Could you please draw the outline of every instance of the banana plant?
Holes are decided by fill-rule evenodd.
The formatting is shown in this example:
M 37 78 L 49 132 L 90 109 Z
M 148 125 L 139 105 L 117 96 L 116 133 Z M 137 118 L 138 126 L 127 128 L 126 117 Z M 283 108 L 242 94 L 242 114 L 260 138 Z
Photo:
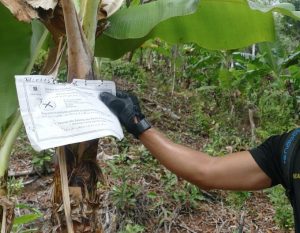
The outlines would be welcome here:
M 295 11 L 295 7 L 291 4 L 287 3 L 281 3 L 270 6 L 266 6 L 245 0 L 205 0 L 197 1 L 189 0 L 183 1 L 184 8 L 179 8 L 182 12 L 179 18 L 175 10 L 180 1 L 166 0 L 160 0 L 155 2 L 138 6 L 134 6 L 127 8 L 123 8 L 109 18 L 110 26 L 96 42 L 95 56 L 116 59 L 127 52 L 136 49 L 149 39 L 158 37 L 165 40 L 170 43 L 178 43 L 193 42 L 204 48 L 218 50 L 225 50 L 242 48 L 255 43 L 268 41 L 272 43 L 276 39 L 273 13 L 277 13 L 288 16 L 296 20 L 300 20 L 300 11 Z M 152 13 L 157 11 L 157 15 Z
M 123 0 L 84 0 L 51 0 L 47 1 L 37 0 L 0 0 L 0 28 L 2 32 L 0 39 L 0 184 L 0 203 L 3 217 L 2 232 L 9 232 L 12 215 L 13 204 L 5 198 L 5 187 L 8 162 L 14 140 L 21 125 L 21 121 L 17 106 L 13 74 L 30 73 L 39 50 L 47 41 L 48 31 L 53 41 L 43 72 L 48 73 L 59 63 L 59 55 L 64 52 L 62 45 L 67 41 L 68 75 L 69 83 L 73 78 L 90 79 L 95 79 L 93 68 L 93 56 L 106 57 L 116 59 L 124 54 L 137 48 L 150 38 L 159 37 L 171 43 L 194 42 L 204 47 L 212 49 L 230 49 L 244 47 L 251 44 L 264 41 L 271 41 L 275 40 L 273 12 L 284 14 L 296 19 L 300 19 L 300 13 L 294 10 L 293 6 L 289 4 L 280 4 L 269 7 L 251 4 L 244 0 L 160 0 L 141 5 L 133 5 L 128 8 L 121 7 Z M 100 169 L 96 161 L 98 139 L 80 143 L 57 148 L 58 161 L 54 177 L 53 210 L 54 222 L 59 218 L 60 230 L 71 232 L 79 231 L 102 232 L 103 228 L 99 216 L 100 204 L 96 186 L 98 182 L 103 182 Z M 5 6 L 20 21 L 31 22 L 31 24 L 21 23 L 14 19 Z M 37 24 L 35 20 L 41 21 L 47 30 Z M 71 203 L 77 203 L 70 208 L 70 195 L 73 199 Z
M 2 78 L 0 84 L 1 101 L 0 102 L 0 187 L 0 202 L 1 210 L 2 228 L 1 232 L 10 232 L 12 225 L 8 223 L 12 222 L 14 215 L 14 203 L 6 198 L 7 182 L 6 183 L 9 158 L 15 140 L 17 136 L 22 123 L 19 111 L 17 109 L 17 102 L 14 84 L 13 75 L 19 73 L 29 74 L 38 55 L 38 52 L 46 39 L 48 32 L 44 30 L 39 23 L 33 21 L 32 25 L 18 22 L 9 11 L 0 4 L 0 14 L 3 18 L 0 22 L 0 28 L 4 33 L 0 37 L 0 54 L 1 59 L 0 66 L 0 75 Z

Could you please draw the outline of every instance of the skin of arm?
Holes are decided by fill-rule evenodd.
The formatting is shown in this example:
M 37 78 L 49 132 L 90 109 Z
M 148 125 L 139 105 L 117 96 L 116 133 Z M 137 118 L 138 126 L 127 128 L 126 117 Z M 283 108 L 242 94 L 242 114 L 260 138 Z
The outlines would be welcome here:
M 154 128 L 149 128 L 138 137 L 143 144 L 157 160 L 168 169 L 175 174 L 205 190 L 213 189 L 236 190 L 257 190 L 270 187 L 271 185 L 271 180 L 261 169 L 257 164 L 250 153 L 251 152 L 246 151 L 234 153 L 225 156 L 217 157 L 213 157 L 206 154 L 172 142 Z

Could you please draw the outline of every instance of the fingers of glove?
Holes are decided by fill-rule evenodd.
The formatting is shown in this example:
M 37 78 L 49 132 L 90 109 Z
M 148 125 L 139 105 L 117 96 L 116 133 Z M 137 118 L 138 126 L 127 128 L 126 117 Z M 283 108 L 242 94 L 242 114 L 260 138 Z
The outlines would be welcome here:
M 140 108 L 139 106 L 137 97 L 133 95 L 126 93 L 127 92 L 118 91 L 117 93 L 117 97 L 109 93 L 104 93 L 100 94 L 100 98 L 119 119 L 122 125 L 124 125 L 128 132 L 132 133 L 132 134 L 136 135 L 136 125 L 135 118 L 137 117 L 138 120 L 142 120 L 145 116 L 140 112 Z
M 125 91 L 117 90 L 116 96 L 120 98 L 130 98 L 135 105 L 139 105 L 139 102 L 137 97 L 133 94 L 129 93 Z
M 128 132 L 134 134 L 136 130 L 135 116 L 133 112 L 129 111 L 127 110 L 129 109 L 125 110 L 125 112 L 124 112 L 127 117 L 122 119 L 121 118 L 121 122 L 125 127 Z M 125 113 L 126 112 L 128 113 Z
M 120 114 L 123 110 L 126 104 L 126 101 L 123 99 L 117 97 L 109 93 L 105 92 L 106 93 L 101 93 L 100 96 L 101 99 L 108 108 L 118 117 L 120 117 Z
M 125 126 L 125 127 L 127 131 L 128 132 L 132 134 L 137 138 L 138 138 L 139 129 L 137 126 L 138 121 L 144 119 L 143 115 L 142 114 L 138 115 L 133 111 L 129 110 L 133 108 L 130 107 L 125 107 L 120 115 L 120 118 L 119 118 L 122 125 Z
M 129 96 L 134 104 L 138 106 L 139 108 L 139 102 L 138 98 L 134 95 L 133 94 L 129 94 Z
M 103 103 L 104 102 L 108 107 L 112 101 L 116 99 L 117 99 L 117 97 L 113 95 L 112 94 L 107 92 L 104 92 L 99 95 L 101 96 L 99 96 Z
M 141 108 L 140 107 L 138 98 L 135 96 L 133 95 L 130 97 L 134 105 L 135 115 L 136 113 L 136 115 L 139 119 L 140 120 L 144 118 L 144 116 L 141 111 Z
M 134 110 L 136 115 L 138 116 L 141 115 L 141 111 L 138 98 L 133 94 L 123 91 L 118 90 L 116 95 L 117 97 L 125 99 L 132 102 L 134 106 Z
M 129 94 L 127 92 L 119 90 L 116 91 L 116 96 L 120 98 L 125 98 L 129 97 Z

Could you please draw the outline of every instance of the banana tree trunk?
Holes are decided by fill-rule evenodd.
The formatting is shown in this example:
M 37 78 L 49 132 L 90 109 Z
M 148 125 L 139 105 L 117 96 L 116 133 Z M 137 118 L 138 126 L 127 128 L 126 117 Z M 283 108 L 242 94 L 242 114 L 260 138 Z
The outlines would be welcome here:
M 104 182 L 101 170 L 97 162 L 97 158 L 98 139 L 57 148 L 56 152 L 57 156 L 57 161 L 54 178 L 53 207 L 53 218 L 54 224 L 60 225 L 60 232 L 95 232 L 99 233 L 103 232 L 99 214 L 98 213 L 101 205 L 97 191 L 97 183 Z M 94 44 L 97 21 L 97 11 L 100 0 L 90 0 L 82 1 L 81 4 L 86 9 L 90 9 L 83 12 L 82 18 L 86 21 L 82 24 L 90 26 L 85 28 L 84 32 L 72 0 L 61 0 L 62 5 L 66 30 L 68 49 L 68 82 L 72 82 L 73 78 L 86 79 L 95 79 L 93 71 L 93 57 L 92 53 Z

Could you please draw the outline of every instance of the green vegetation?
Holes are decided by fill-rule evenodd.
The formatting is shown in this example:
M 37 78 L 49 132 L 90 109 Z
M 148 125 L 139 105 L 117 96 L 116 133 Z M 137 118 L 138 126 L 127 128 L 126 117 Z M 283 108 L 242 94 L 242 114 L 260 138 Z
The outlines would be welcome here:
M 8 191 L 7 195 L 13 200 L 16 200 L 17 203 L 15 207 L 16 215 L 16 216 L 13 223 L 12 230 L 11 232 L 16 233 L 22 232 L 23 233 L 27 233 L 38 232 L 38 227 L 33 227 L 33 222 L 43 217 L 43 215 L 38 208 L 32 206 L 27 204 L 22 203 L 18 203 L 18 198 L 21 194 L 23 191 L 24 187 L 23 178 L 17 179 L 13 177 L 9 179 L 8 180 L 8 185 L 7 189 Z
M 128 86 L 135 85 L 134 92 L 141 97 L 157 95 L 161 92 L 170 93 L 170 98 L 164 102 L 157 97 L 154 102 L 158 100 L 160 104 L 164 104 L 177 114 L 178 96 L 185 98 L 189 109 L 189 114 L 185 115 L 184 126 L 173 130 L 172 125 L 165 127 L 170 121 L 165 122 L 164 113 L 149 112 L 145 109 L 149 117 L 158 127 L 162 127 L 173 140 L 181 143 L 189 144 L 177 134 L 185 133 L 191 138 L 197 138 L 203 141 L 203 150 L 212 155 L 219 156 L 232 152 L 252 148 L 273 134 L 278 134 L 293 129 L 299 125 L 299 80 L 300 76 L 299 59 L 289 64 L 289 59 L 300 51 L 298 47 L 285 53 L 280 53 L 283 45 L 271 44 L 261 44 L 255 47 L 255 54 L 251 54 L 253 48 L 223 52 L 216 52 L 203 49 L 194 44 L 187 44 L 174 47 L 159 40 L 153 40 L 146 48 L 136 51 L 130 63 L 120 61 L 111 63 L 107 62 L 103 63 L 102 76 L 109 76 L 113 71 L 113 79 L 123 79 L 129 82 Z M 129 214 L 141 208 L 139 204 L 141 198 L 146 203 L 149 209 L 157 211 L 158 205 L 164 206 L 165 214 L 161 216 L 163 222 L 166 215 L 172 218 L 173 214 L 168 210 L 172 204 L 180 206 L 181 210 L 186 209 L 190 211 L 199 207 L 199 203 L 208 201 L 206 197 L 194 186 L 180 180 L 174 175 L 160 168 L 144 150 L 134 152 L 133 160 L 129 155 L 133 152 L 127 151 L 133 146 L 127 145 L 124 151 L 121 147 L 121 156 L 109 163 L 113 178 L 122 182 L 113 188 L 112 197 L 119 209 L 126 210 L 127 217 L 131 221 L 143 226 L 143 221 L 137 221 L 135 214 Z M 276 187 L 267 192 L 270 201 L 274 204 L 276 212 L 275 221 L 282 229 L 291 229 L 293 225 L 293 217 L 290 205 L 281 189 Z M 229 192 L 226 196 L 226 203 L 237 211 L 243 210 L 248 199 L 252 197 L 251 192 Z M 159 175 L 164 195 L 156 190 L 146 194 L 148 187 L 139 183 L 140 173 L 145 177 Z M 131 172 L 140 168 L 138 174 Z
M 285 191 L 283 187 L 282 186 L 278 186 L 271 189 L 267 191 L 269 197 L 272 203 L 274 204 L 276 212 L 275 216 L 275 220 L 276 222 L 281 228 L 286 229 L 293 229 L 294 225 L 293 211 L 291 206 L 286 196 L 285 195 Z
M 36 220 L 42 217 L 42 213 L 37 209 L 26 204 L 17 204 L 16 207 L 17 211 L 24 211 L 27 213 L 15 218 L 13 224 L 12 232 L 14 233 L 18 233 L 20 232 L 25 233 L 29 233 L 38 232 L 39 231 L 38 227 L 27 227 L 26 224 L 32 224 Z
M 104 79 L 111 79 L 116 81 L 120 89 L 129 89 L 141 98 L 144 111 L 151 122 L 175 141 L 204 151 L 213 156 L 221 156 L 225 154 L 254 147 L 271 135 L 290 130 L 299 125 L 300 95 L 299 42 L 299 23 L 285 16 L 276 15 L 276 34 L 274 30 L 273 12 L 278 12 L 298 20 L 300 16 L 290 4 L 279 4 L 269 7 L 253 4 L 254 12 L 244 0 L 230 1 L 219 1 L 201 0 L 202 5 L 196 0 L 173 2 L 162 0 L 149 4 L 139 5 L 136 0 L 129 9 L 123 8 L 109 19 L 110 26 L 96 41 L 95 56 L 117 58 L 128 52 L 124 57 L 116 61 L 96 57 L 99 64 L 96 71 Z M 179 216 L 184 217 L 199 213 L 203 205 L 210 204 L 221 205 L 240 216 L 245 212 L 248 202 L 255 195 L 251 192 L 206 192 L 182 180 L 159 165 L 144 148 L 133 139 L 129 137 L 116 145 L 109 155 L 117 155 L 104 163 L 104 175 L 109 177 L 106 185 L 97 182 L 97 191 L 106 192 L 108 205 L 113 207 L 113 217 L 115 225 L 115 232 L 124 233 L 152 232 L 159 229 L 170 231 L 173 225 L 184 227 L 179 221 Z M 11 40 L 13 50 L 3 50 L 0 55 L 1 78 L 0 87 L 0 103 L 0 139 L 1 177 L 5 177 L 9 155 L 19 128 L 21 124 L 12 77 L 16 73 L 37 73 L 41 70 L 51 46 L 47 37 L 48 32 L 40 24 L 32 23 L 32 27 L 17 22 L 1 4 L 1 29 L 11 33 L 4 33 L 0 38 L 1 49 L 8 47 L 6 43 Z M 283 230 L 293 229 L 293 219 L 291 209 L 282 189 L 276 187 L 266 192 L 276 211 L 275 218 L 276 224 Z M 24 210 L 25 214 L 15 218 L 13 232 L 33 232 L 29 225 L 42 216 L 40 211 L 28 205 L 17 205 L 16 211 Z M 33 167 L 42 173 L 49 172 L 53 153 L 48 151 L 37 154 L 27 147 L 15 149 L 32 154 Z M 22 180 L 12 178 L 7 185 L 3 182 L 1 195 L 11 197 L 20 195 L 24 185 Z M 63 63 L 59 73 L 59 81 L 66 81 L 67 71 Z M 275 43 L 250 44 L 264 41 L 274 41 L 277 36 Z M 159 15 L 159 9 L 165 9 L 165 15 Z M 248 212 L 247 218 L 254 218 L 255 214 Z M 95 42 L 93 30 L 89 41 Z M 194 43 L 178 44 L 178 42 L 196 42 Z M 99 204 L 89 200 L 84 203 Z M 15 59 L 15 54 L 19 54 L 19 59 Z M 202 47 L 219 50 L 212 51 Z M 235 28 L 231 26 L 239 22 Z M 200 23 L 199 28 L 194 28 Z M 23 38 L 20 44 L 19 38 Z

